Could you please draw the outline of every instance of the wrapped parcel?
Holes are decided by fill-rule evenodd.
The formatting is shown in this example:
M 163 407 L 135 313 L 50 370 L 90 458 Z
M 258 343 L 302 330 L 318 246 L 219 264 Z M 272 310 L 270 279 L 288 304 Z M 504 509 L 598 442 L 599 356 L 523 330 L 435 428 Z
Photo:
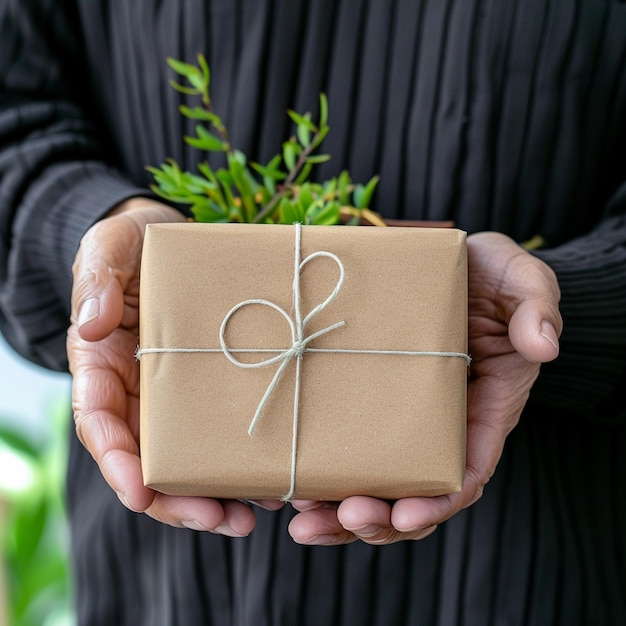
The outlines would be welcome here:
M 393 499 L 410 496 L 448 494 L 460 490 L 465 464 L 467 358 L 467 280 L 465 232 L 455 229 L 349 227 L 182 223 L 147 226 L 142 260 L 140 305 L 141 455 L 145 484 L 167 494 L 208 496 L 220 498 L 341 500 L 354 494 Z

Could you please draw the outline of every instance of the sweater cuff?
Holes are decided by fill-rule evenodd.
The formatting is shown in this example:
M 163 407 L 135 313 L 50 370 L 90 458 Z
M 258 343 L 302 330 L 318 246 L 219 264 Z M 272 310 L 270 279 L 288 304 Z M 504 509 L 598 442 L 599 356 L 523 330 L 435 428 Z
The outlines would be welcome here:
M 551 267 L 557 276 L 561 291 L 560 308 L 564 323 L 559 357 L 553 362 L 542 365 L 540 375 L 531 393 L 531 401 L 555 409 L 562 409 L 596 419 L 617 419 L 624 416 L 625 409 L 619 395 L 626 378 L 626 252 L 624 242 L 626 233 L 620 220 L 612 220 L 614 224 L 609 224 L 587 237 L 575 240 L 557 249 L 534 251 L 535 255 Z
M 97 162 L 80 162 L 69 165 L 51 166 L 45 173 L 46 180 L 55 180 L 56 184 L 43 186 L 42 190 L 32 194 L 26 201 L 33 209 L 23 212 L 25 224 L 15 224 L 21 233 L 30 233 L 25 236 L 25 249 L 38 258 L 37 265 L 42 268 L 47 268 L 55 291 L 69 311 L 72 279 L 72 265 L 81 240 L 87 230 L 119 203 L 136 196 L 155 197 L 148 189 L 136 186 L 124 178 L 114 169 Z

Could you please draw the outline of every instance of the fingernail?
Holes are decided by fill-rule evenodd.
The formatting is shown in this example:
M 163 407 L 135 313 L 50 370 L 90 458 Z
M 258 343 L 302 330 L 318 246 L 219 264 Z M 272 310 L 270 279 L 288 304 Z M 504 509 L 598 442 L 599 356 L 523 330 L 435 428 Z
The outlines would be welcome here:
M 238 533 L 226 525 L 222 524 L 215 528 L 211 532 L 222 535 L 234 538 L 246 537 L 248 533 L 244 534 Z
M 181 522 L 184 527 L 191 530 L 200 531 L 208 531 L 209 529 L 196 520 L 187 520 Z
M 349 528 L 346 529 L 361 537 L 368 538 L 377 535 L 381 530 L 381 526 L 371 525 L 367 525 L 360 528 L 353 529 Z
M 132 511 L 134 511 L 131 506 L 130 506 L 127 498 L 126 495 L 121 492 L 115 492 L 118 497 L 121 503 L 128 509 Z
M 80 309 L 78 317 L 78 323 L 79 327 L 95 319 L 99 316 L 100 311 L 100 307 L 99 298 L 91 297 L 84 301 Z
M 541 324 L 541 334 L 544 338 L 548 340 L 554 348 L 557 355 L 559 351 L 558 342 L 558 338 L 555 330 L 553 326 L 548 322 L 544 320 Z
M 374 544 L 384 544 L 389 543 L 393 535 L 393 530 L 389 532 L 383 537 L 376 539 L 369 539 L 369 543 Z M 368 539 L 368 536 L 364 536 L 360 535 L 358 536 L 365 539 Z
M 301 542 L 302 543 L 308 545 L 330 545 L 335 544 L 338 540 L 336 536 L 332 535 L 317 535 Z

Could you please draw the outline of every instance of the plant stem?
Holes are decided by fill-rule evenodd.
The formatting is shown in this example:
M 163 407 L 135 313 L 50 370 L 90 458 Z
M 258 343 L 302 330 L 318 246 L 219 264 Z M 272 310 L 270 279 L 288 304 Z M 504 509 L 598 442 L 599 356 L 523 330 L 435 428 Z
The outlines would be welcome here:
M 302 168 L 305 164 L 307 159 L 311 154 L 314 149 L 315 139 L 319 136 L 320 132 L 318 128 L 315 133 L 312 140 L 308 146 L 306 146 L 300 154 L 294 167 L 289 173 L 287 177 L 277 193 L 272 197 L 268 203 L 255 217 L 254 223 L 259 223 L 273 211 L 278 203 L 292 188 L 293 184 Z
M 219 124 L 214 122 L 212 124 L 226 145 L 226 152 L 230 154 L 234 154 L 234 151 L 229 134 L 226 128 L 222 123 L 220 119 L 215 112 L 207 89 L 202 96 L 202 103 L 206 110 L 210 113 L 217 116 L 220 121 Z

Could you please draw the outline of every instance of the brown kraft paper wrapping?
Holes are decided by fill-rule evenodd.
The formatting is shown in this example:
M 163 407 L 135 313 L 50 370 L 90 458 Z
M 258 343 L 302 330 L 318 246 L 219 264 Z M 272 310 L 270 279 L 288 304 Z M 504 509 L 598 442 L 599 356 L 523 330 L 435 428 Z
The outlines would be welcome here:
M 465 458 L 467 359 L 467 296 L 466 233 L 457 229 L 289 226 L 185 223 L 147 226 L 142 260 L 140 305 L 141 457 L 145 484 L 166 494 L 208 496 L 217 498 L 341 500 L 354 494 L 391 499 L 457 492 L 461 487 Z M 272 302 L 294 320 L 294 280 L 297 252 L 301 260 L 320 250 L 337 256 L 344 268 L 344 281 L 332 301 L 306 321 L 305 337 L 339 323 L 344 323 L 306 343 L 296 385 L 297 355 L 290 359 L 262 409 L 252 437 L 247 430 L 282 361 L 260 368 L 242 368 L 231 362 L 221 349 L 220 328 L 229 313 L 222 337 L 233 359 L 254 364 L 277 356 L 294 345 L 289 321 L 277 308 L 248 299 Z M 297 278 L 302 319 L 331 296 L 341 278 L 339 264 L 328 256 L 317 256 L 302 266 Z M 297 414 L 294 473 L 294 410 Z M 358 354 L 333 350 L 363 350 Z

